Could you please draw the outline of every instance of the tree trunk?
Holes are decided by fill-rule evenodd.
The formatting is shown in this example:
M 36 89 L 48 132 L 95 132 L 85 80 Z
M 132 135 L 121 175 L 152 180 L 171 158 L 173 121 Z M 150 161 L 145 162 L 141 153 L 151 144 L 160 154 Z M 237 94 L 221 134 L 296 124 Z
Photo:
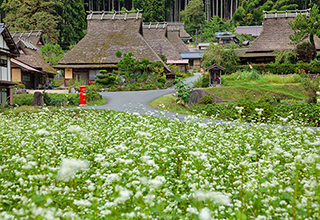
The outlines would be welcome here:
M 112 10 L 116 10 L 114 8 L 114 0 L 112 0 Z
M 218 6 L 219 0 L 216 0 L 216 15 L 219 16 L 218 10 Z
M 118 11 L 121 11 L 120 4 L 120 0 L 118 0 Z
M 215 6 L 214 8 L 215 4 L 214 0 L 212 2 L 212 15 L 214 18 L 215 14 Z
M 233 11 L 233 0 L 231 0 L 230 11 L 230 18 L 232 21 Z
M 221 10 L 220 12 L 221 16 L 220 14 L 221 21 L 223 18 L 223 0 L 221 0 L 221 4 L 220 9 Z

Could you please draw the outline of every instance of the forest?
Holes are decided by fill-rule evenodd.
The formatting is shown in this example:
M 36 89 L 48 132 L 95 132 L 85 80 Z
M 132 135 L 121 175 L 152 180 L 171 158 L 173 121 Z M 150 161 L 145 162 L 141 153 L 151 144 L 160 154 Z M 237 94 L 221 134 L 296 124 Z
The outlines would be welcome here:
M 276 10 L 290 10 L 310 8 L 314 4 L 320 4 L 320 0 L 215 0 L 0 0 L 1 8 L 1 21 L 8 26 L 10 31 L 19 31 L 42 30 L 46 41 L 52 43 L 59 43 L 63 49 L 68 49 L 68 47 L 74 45 L 86 35 L 86 13 L 91 10 L 96 11 L 113 11 L 138 9 L 143 10 L 144 22 L 164 22 L 162 21 L 175 22 L 181 21 L 186 23 L 186 29 L 191 35 L 195 35 L 196 31 L 203 30 L 203 41 L 209 42 L 213 39 L 212 32 L 221 31 L 232 31 L 233 26 L 246 26 L 261 25 L 262 21 L 263 11 Z

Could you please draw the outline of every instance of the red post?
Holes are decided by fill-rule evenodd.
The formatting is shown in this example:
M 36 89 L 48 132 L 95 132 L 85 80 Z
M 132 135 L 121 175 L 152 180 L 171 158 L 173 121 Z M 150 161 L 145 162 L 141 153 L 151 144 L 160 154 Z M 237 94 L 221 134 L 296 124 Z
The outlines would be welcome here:
M 86 106 L 86 86 L 80 86 L 80 106 Z

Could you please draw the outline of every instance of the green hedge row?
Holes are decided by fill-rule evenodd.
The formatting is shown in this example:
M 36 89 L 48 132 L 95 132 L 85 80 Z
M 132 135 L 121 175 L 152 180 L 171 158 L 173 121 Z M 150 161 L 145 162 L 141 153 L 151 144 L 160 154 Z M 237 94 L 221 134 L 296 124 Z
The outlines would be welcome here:
M 304 71 L 307 73 L 315 74 L 319 74 L 320 72 L 320 61 L 316 60 L 314 60 L 309 63 L 299 62 L 295 64 L 287 64 L 283 63 L 281 64 L 277 63 L 259 64 L 251 64 L 252 68 L 257 70 L 260 72 L 275 74 L 290 74 L 301 73 L 299 72 Z M 237 69 L 240 70 L 245 70 L 250 71 L 251 69 L 249 65 L 239 65 Z
M 43 92 L 42 94 L 44 99 L 45 104 L 48 106 L 76 106 L 80 105 L 80 95 L 78 94 L 65 94 L 47 93 Z M 13 96 L 13 105 L 23 106 L 23 105 L 27 106 L 31 106 L 32 104 L 33 98 L 33 94 L 18 94 Z M 92 102 L 99 101 L 104 98 L 97 92 L 93 91 L 87 91 L 87 102 Z

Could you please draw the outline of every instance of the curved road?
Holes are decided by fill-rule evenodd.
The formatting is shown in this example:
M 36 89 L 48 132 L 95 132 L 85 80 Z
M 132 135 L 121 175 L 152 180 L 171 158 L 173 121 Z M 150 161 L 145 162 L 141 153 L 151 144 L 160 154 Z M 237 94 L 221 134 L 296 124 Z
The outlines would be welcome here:
M 91 107 L 82 107 L 85 108 L 89 108 L 104 109 L 122 111 L 135 112 L 139 112 L 140 114 L 144 114 L 148 112 L 153 112 L 156 116 L 160 116 L 165 113 L 166 117 L 172 118 L 177 116 L 175 113 L 168 112 L 153 108 L 148 106 L 149 103 L 158 98 L 165 95 L 170 94 L 175 92 L 175 89 L 172 87 L 167 89 L 161 90 L 134 91 L 107 92 L 101 92 L 100 94 L 107 100 L 107 104 L 101 106 Z M 195 80 L 201 76 L 201 73 L 195 73 L 193 77 L 188 78 L 183 81 L 188 84 L 192 87 Z M 179 114 L 178 119 L 184 119 L 185 115 Z M 160 112 L 164 112 L 161 115 Z

